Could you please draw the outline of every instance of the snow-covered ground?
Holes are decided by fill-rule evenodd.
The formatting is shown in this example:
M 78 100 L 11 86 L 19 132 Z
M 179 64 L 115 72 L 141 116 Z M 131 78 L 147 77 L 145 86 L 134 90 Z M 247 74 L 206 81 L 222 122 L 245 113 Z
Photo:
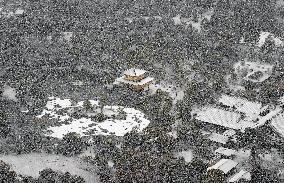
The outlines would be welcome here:
M 270 35 L 272 39 L 277 47 L 284 46 L 284 43 L 282 39 L 274 36 L 272 33 L 268 32 L 261 32 L 260 35 L 259 40 L 257 45 L 259 46 L 257 47 L 260 47 L 264 45 L 266 41 L 266 40 Z
M 85 83 L 79 80 L 76 81 L 70 83 L 75 86 L 83 86 L 84 84 Z
M 186 151 L 177 152 L 173 155 L 176 157 L 183 157 L 186 163 L 187 162 L 188 163 L 192 161 L 193 157 L 192 151 L 191 150 L 188 150 Z
M 174 22 L 174 25 L 179 25 L 183 24 L 190 25 L 199 33 L 201 32 L 202 26 L 201 24 L 204 19 L 208 19 L 206 20 L 210 21 L 213 14 L 214 14 L 214 10 L 212 9 L 209 10 L 198 17 L 198 21 L 196 22 L 191 19 L 193 18 L 186 18 L 182 17 L 179 15 L 176 16 L 172 18 Z
M 177 131 L 175 130 L 171 130 L 173 131 L 166 133 L 175 139 L 177 139 L 178 135 L 177 137 Z
M 236 157 L 233 160 L 239 163 L 239 167 L 243 168 L 241 169 L 250 170 L 251 168 L 250 159 L 251 155 L 250 157 L 251 153 L 251 150 L 247 149 L 240 149 L 235 153 Z
M 43 169 L 50 168 L 56 171 L 66 172 L 70 172 L 73 175 L 78 175 L 84 178 L 86 181 L 88 183 L 98 182 L 98 177 L 92 173 L 89 172 L 85 170 L 83 170 L 87 167 L 81 163 L 79 158 L 73 157 L 67 157 L 60 155 L 54 155 L 42 153 L 29 153 L 31 154 L 13 155 L 2 155 L 0 156 L 0 160 L 2 160 L 7 163 L 11 165 L 12 169 L 18 173 L 18 174 L 35 177 L 36 179 L 39 175 L 39 171 L 42 171 Z
M 279 170 L 280 169 L 284 169 L 284 165 L 283 163 L 284 161 L 282 155 L 281 157 L 281 153 L 279 153 L 276 149 L 272 148 L 268 154 L 268 152 L 263 154 L 260 154 L 259 156 L 262 161 L 262 165 L 267 168 L 269 169 L 270 168 L 274 168 Z
M 24 9 L 20 8 L 19 8 L 12 10 L 6 10 L 8 9 L 4 7 L 0 7 L 0 17 L 8 17 L 6 18 L 18 15 L 22 15 L 24 13 Z
M 62 138 L 66 134 L 70 132 L 75 132 L 83 136 L 87 136 L 88 132 L 94 135 L 109 135 L 113 134 L 117 136 L 124 136 L 126 133 L 131 131 L 135 128 L 138 132 L 143 130 L 151 122 L 146 119 L 144 114 L 136 109 L 130 108 L 125 108 L 118 106 L 104 106 L 103 112 L 106 116 L 117 115 L 119 112 L 121 110 L 126 113 L 126 120 L 120 120 L 112 118 L 109 118 L 102 122 L 95 121 L 90 118 L 85 118 L 85 117 L 77 119 L 70 117 L 67 112 L 62 114 L 57 111 L 64 108 L 70 109 L 75 108 L 82 108 L 83 104 L 83 101 L 73 104 L 70 99 L 62 99 L 58 98 L 50 97 L 46 105 L 46 109 L 43 110 L 41 115 L 36 117 L 41 118 L 44 116 L 48 116 L 50 118 L 55 118 L 62 122 L 68 121 L 68 124 L 62 124 L 59 126 L 48 127 L 47 132 L 51 131 L 51 133 L 47 133 L 47 135 L 58 138 Z M 94 100 L 89 100 L 94 107 L 98 107 L 99 102 Z M 94 108 L 94 114 L 98 113 Z
M 4 91 L 3 89 L 2 97 L 6 98 L 7 99 L 12 100 L 16 102 L 18 101 L 17 97 L 16 96 L 16 92 L 15 88 L 9 87 L 11 86 L 6 85 L 5 87 L 4 85 Z

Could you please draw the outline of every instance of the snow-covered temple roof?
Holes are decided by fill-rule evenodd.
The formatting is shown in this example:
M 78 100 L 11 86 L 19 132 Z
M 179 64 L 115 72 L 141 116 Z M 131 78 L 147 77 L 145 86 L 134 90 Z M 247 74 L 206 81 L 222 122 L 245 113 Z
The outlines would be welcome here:
M 124 74 L 124 75 L 135 76 L 140 76 L 146 73 L 147 71 L 140 69 L 131 68 L 131 69 L 125 71 Z

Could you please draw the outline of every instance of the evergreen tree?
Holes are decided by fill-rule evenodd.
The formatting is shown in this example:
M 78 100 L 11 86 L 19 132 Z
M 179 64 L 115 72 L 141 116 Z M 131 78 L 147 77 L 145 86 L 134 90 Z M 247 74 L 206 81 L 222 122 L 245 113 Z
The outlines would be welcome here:
M 70 132 L 65 135 L 58 145 L 58 153 L 61 153 L 66 156 L 70 156 L 78 154 L 82 152 L 82 151 L 85 147 L 85 143 L 79 135 L 73 132 Z
M 0 182 L 3 183 L 11 183 L 16 181 L 16 177 L 18 175 L 14 172 L 16 171 L 9 170 L 11 169 L 9 165 L 2 161 L 0 161 Z
M 85 181 L 82 177 L 74 175 L 72 175 L 68 172 L 64 173 L 52 170 L 53 169 L 48 168 L 39 172 L 39 175 L 38 182 L 42 182 L 57 183 L 85 183 Z
M 93 109 L 93 107 L 90 101 L 88 100 L 87 100 L 83 102 L 83 106 L 86 111 L 94 110 Z
M 220 170 L 216 169 L 212 169 L 212 170 L 207 171 L 207 174 L 205 178 L 204 183 L 225 183 L 227 182 L 225 174 Z

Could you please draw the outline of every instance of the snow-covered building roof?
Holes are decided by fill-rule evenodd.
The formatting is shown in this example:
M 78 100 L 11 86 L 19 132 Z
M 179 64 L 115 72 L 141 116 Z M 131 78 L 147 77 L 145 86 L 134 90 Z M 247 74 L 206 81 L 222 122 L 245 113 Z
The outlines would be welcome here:
M 205 122 L 235 130 L 243 130 L 247 128 L 255 128 L 264 125 L 268 121 L 272 119 L 277 115 L 283 111 L 281 107 L 268 106 L 268 105 L 262 107 L 262 103 L 249 101 L 243 98 L 225 95 L 222 95 L 218 101 L 217 106 L 206 106 L 199 108 L 195 108 L 192 113 L 197 114 L 195 118 L 200 121 Z M 228 133 L 234 135 L 235 132 L 229 132 L 229 131 L 225 133 Z M 225 137 L 230 135 L 224 133 Z M 267 112 L 264 116 L 263 112 Z
M 258 123 L 254 126 L 253 127 L 253 128 L 266 124 L 264 123 L 272 119 L 283 111 L 281 107 L 277 106 L 274 110 L 272 110 L 267 114 L 259 119 Z
M 271 124 L 272 126 L 275 130 L 276 131 L 283 137 L 284 137 L 284 113 L 280 113 L 280 114 L 273 118 L 272 117 Z
M 240 170 L 240 171 L 232 176 L 228 181 L 231 182 L 236 182 L 243 178 L 243 179 L 247 180 L 251 180 L 251 176 L 250 173 L 244 170 Z
M 131 69 L 125 71 L 124 74 L 124 75 L 133 76 L 140 76 L 146 73 L 147 71 L 140 69 L 131 68 Z
M 116 82 L 119 82 L 132 85 L 139 86 L 140 84 L 140 86 L 148 83 L 153 81 L 155 79 L 152 77 L 147 77 L 141 80 L 136 82 L 137 81 L 132 81 L 126 80 L 123 76 L 121 77 L 116 79 Z
M 215 149 L 215 153 L 224 154 L 222 155 L 230 156 L 236 154 L 236 151 L 235 150 L 222 147 L 219 147 L 216 151 Z
M 219 108 L 211 107 L 205 107 L 200 110 L 200 111 L 195 114 L 197 114 L 196 119 L 200 120 L 201 121 L 206 122 L 217 125 L 227 127 L 233 129 L 241 129 L 242 127 L 239 123 L 241 116 L 241 114 L 235 112 L 224 110 Z
M 208 168 L 207 167 L 207 171 L 213 169 L 218 169 L 222 171 L 226 174 L 238 165 L 238 163 L 230 159 L 222 159 L 214 165 Z
M 282 39 L 274 36 L 272 33 L 268 32 L 261 32 L 259 38 L 257 45 L 259 47 L 263 46 L 264 45 L 266 40 L 268 39 L 266 38 L 272 37 L 270 38 L 274 41 L 275 45 L 275 46 L 279 47 L 284 46 L 284 43 Z
M 211 134 L 206 138 L 214 142 L 220 143 L 222 144 L 226 144 L 228 142 L 229 138 L 230 137 L 221 134 L 215 133 L 213 133 Z
M 222 103 L 222 104 L 232 108 L 235 108 L 236 111 L 246 114 L 248 117 L 248 115 L 251 116 L 259 115 L 262 109 L 262 104 L 258 102 L 253 102 L 243 98 L 226 95 L 222 95 L 219 99 L 219 102 Z

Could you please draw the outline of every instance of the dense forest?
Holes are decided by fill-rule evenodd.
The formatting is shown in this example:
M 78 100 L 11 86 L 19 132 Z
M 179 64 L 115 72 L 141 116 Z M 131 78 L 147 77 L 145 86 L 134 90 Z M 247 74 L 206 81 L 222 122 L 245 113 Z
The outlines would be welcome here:
M 279 48 L 272 42 L 267 41 L 261 48 L 255 48 L 261 32 L 269 32 L 278 37 L 283 37 L 284 21 L 284 3 L 274 0 L 105 0 L 23 0 L 21 6 L 26 10 L 22 15 L 9 17 L 1 16 L 0 59 L 0 92 L 7 85 L 17 89 L 17 101 L 0 100 L 0 152 L 4 154 L 26 154 L 36 152 L 42 152 L 70 157 L 77 156 L 89 147 L 96 152 L 94 157 L 85 157 L 84 162 L 96 167 L 96 172 L 101 182 L 175 182 L 218 183 L 227 182 L 223 172 L 213 170 L 206 174 L 210 161 L 214 155 L 211 150 L 211 142 L 201 136 L 200 125 L 191 114 L 193 107 L 213 103 L 221 93 L 230 93 L 226 79 L 227 75 L 233 74 L 233 64 L 245 58 L 251 58 L 276 65 L 274 75 L 260 86 L 245 85 L 246 90 L 234 94 L 239 96 L 266 104 L 277 103 L 279 98 L 284 95 L 283 81 L 284 55 L 283 48 Z M 34 118 L 44 106 L 50 93 L 55 94 L 64 84 L 56 81 L 68 82 L 74 79 L 89 82 L 89 86 L 85 88 L 70 87 L 62 92 L 65 96 L 78 92 L 85 97 L 99 95 L 102 107 L 113 104 L 137 108 L 147 115 L 151 122 L 140 134 L 134 130 L 119 138 L 112 136 L 92 136 L 92 140 L 69 133 L 61 139 L 46 136 L 42 134 L 42 130 L 57 123 L 56 120 Z M 150 71 L 157 81 L 169 80 L 184 89 L 184 99 L 173 104 L 173 98 L 166 92 L 159 90 L 153 95 L 145 96 L 130 91 L 110 92 L 105 86 L 111 84 L 125 70 L 132 67 L 139 67 Z M 256 168 L 251 169 L 251 181 L 242 182 L 281 182 L 275 169 L 260 166 L 258 154 L 264 149 L 269 152 L 272 147 L 283 153 L 278 141 L 269 138 L 264 139 L 259 132 L 247 130 L 239 140 L 238 147 L 253 149 L 249 163 Z M 16 174 L 7 163 L 0 161 L 0 182 L 85 182 L 82 177 L 49 169 L 40 170 L 38 179 Z M 172 153 L 178 149 L 182 152 L 192 148 L 196 157 L 188 164 L 183 158 L 177 158 Z M 180 122 L 177 126 L 177 138 L 169 136 L 176 121 Z M 72 32 L 72 39 L 68 41 L 62 38 L 62 32 Z M 26 114 L 19 112 L 23 106 L 28 106 L 30 111 Z M 101 114 L 95 117 L 102 122 L 106 117 Z M 272 132 L 262 128 L 260 132 L 272 134 Z M 2 2 L 3 6 L 10 4 L 9 0 Z M 111 159 L 114 163 L 113 167 L 108 166 Z M 84 104 L 85 108 L 91 108 L 89 103 Z M 176 17 L 180 17 L 179 22 L 174 21 Z M 200 30 L 195 27 L 200 22 Z M 262 143 L 269 140 L 274 143 Z M 213 12 L 206 18 L 207 13 Z M 230 138 L 230 143 L 235 143 Z

